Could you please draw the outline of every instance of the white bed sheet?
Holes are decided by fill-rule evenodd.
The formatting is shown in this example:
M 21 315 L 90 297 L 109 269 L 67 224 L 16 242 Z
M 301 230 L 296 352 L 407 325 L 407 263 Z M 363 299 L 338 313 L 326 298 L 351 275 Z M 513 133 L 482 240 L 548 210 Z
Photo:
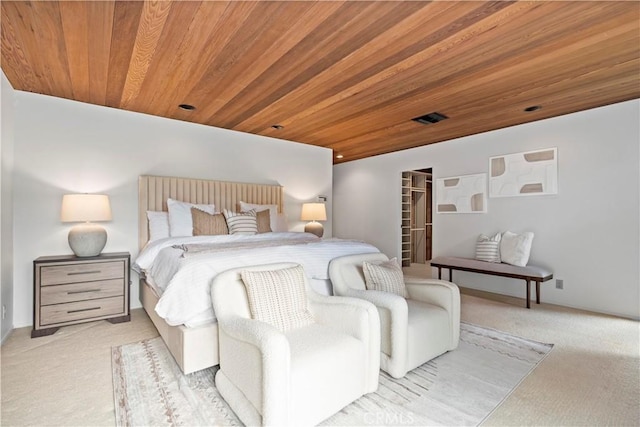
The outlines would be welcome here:
M 155 310 L 169 325 L 184 325 L 191 327 L 216 320 L 210 298 L 210 285 L 212 280 L 218 273 L 232 268 L 250 265 L 284 262 L 296 262 L 302 265 L 312 287 L 317 290 L 329 289 L 328 265 L 332 258 L 349 254 L 379 252 L 374 246 L 363 242 L 338 239 L 320 239 L 308 233 L 266 233 L 250 236 L 229 235 L 184 237 L 164 239 L 152 242 L 144 248 L 134 263 L 134 268 L 152 279 L 155 285 L 162 293 Z M 255 248 L 230 249 L 218 252 L 206 252 L 193 254 L 183 257 L 183 250 L 174 248 L 173 245 L 219 243 L 223 244 L 248 243 L 255 242 L 260 246 Z M 277 241 L 279 246 L 271 246 Z

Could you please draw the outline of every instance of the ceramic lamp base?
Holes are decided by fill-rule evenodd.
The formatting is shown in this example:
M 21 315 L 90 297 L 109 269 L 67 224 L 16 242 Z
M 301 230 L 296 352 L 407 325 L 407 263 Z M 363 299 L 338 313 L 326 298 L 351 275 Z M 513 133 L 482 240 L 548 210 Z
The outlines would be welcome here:
M 323 227 L 319 222 L 313 221 L 306 224 L 304 230 L 306 232 L 314 234 L 319 237 L 322 237 L 324 232 Z
M 99 255 L 106 244 L 107 238 L 106 230 L 102 226 L 92 223 L 85 223 L 74 226 L 69 232 L 68 237 L 69 246 L 77 257 L 89 257 Z

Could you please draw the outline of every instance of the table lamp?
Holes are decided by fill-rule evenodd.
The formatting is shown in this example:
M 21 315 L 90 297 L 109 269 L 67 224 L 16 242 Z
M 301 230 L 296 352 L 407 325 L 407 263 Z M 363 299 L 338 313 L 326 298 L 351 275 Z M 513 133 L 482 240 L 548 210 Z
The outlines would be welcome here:
M 301 220 L 306 221 L 312 221 L 305 225 L 304 231 L 310 233 L 317 235 L 319 237 L 323 237 L 323 225 L 316 221 L 327 221 L 325 203 L 305 203 L 302 205 Z
M 70 247 L 76 256 L 81 257 L 98 256 L 106 245 L 107 237 L 106 231 L 102 226 L 92 223 L 92 221 L 108 221 L 112 219 L 111 210 L 108 195 L 82 194 L 70 194 L 63 196 L 61 212 L 61 222 L 84 222 L 71 228 L 68 235 L 68 241 Z

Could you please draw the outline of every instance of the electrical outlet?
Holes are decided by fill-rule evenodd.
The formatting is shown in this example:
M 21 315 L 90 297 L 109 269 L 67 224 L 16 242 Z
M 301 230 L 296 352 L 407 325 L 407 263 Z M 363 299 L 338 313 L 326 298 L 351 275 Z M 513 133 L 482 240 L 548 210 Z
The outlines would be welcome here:
M 564 289 L 563 280 L 564 279 L 556 279 L 556 289 Z
M 6 306 L 4 305 L 2 305 L 2 320 L 5 320 L 6 316 Z

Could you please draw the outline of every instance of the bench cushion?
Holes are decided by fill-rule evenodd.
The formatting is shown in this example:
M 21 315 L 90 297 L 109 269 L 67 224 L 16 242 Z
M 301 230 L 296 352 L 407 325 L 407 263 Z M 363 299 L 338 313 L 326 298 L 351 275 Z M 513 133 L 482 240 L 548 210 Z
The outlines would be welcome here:
M 487 272 L 485 273 L 513 277 L 517 277 L 547 280 L 552 277 L 552 272 L 547 269 L 540 267 L 531 265 L 522 267 L 501 263 L 492 263 L 468 258 L 454 257 L 438 257 L 431 260 L 431 265 L 435 267 L 449 267 L 468 270 L 468 271 Z

